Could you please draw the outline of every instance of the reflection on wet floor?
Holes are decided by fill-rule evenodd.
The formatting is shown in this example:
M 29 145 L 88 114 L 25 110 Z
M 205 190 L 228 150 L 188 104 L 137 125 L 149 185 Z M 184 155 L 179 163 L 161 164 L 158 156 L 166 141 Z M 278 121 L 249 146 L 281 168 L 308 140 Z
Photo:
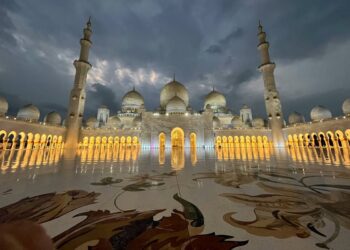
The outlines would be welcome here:
M 282 155 L 282 160 L 289 160 L 300 163 L 311 164 L 339 165 L 350 166 L 350 157 L 348 148 L 332 147 L 308 147 L 290 146 L 283 150 L 285 154 L 271 147 L 254 147 L 250 146 L 240 147 L 222 147 L 215 147 L 215 158 L 219 161 L 230 161 L 234 160 L 243 161 L 250 161 L 254 160 L 267 161 L 275 159 Z M 5 173 L 9 171 L 14 172 L 19 168 L 30 168 L 34 166 L 53 166 L 58 164 L 64 154 L 64 149 L 59 145 L 48 147 L 23 148 L 0 151 L 1 172 Z M 95 163 L 110 162 L 132 162 L 136 165 L 143 149 L 145 154 L 150 154 L 151 152 L 144 149 L 137 145 L 129 146 L 122 144 L 121 145 L 107 146 L 104 145 L 79 149 L 75 155 L 82 166 L 87 166 Z M 198 160 L 197 151 L 203 151 L 193 147 L 190 148 L 176 147 L 169 149 L 162 147 L 157 149 L 152 150 L 152 154 L 158 154 L 158 162 L 160 166 L 169 163 L 174 170 L 179 170 L 185 167 L 185 155 L 189 154 L 192 167 L 196 165 Z M 167 163 L 167 154 L 170 154 L 170 161 Z
M 1 172 L 5 173 L 8 171 L 15 172 L 19 168 L 29 168 L 43 166 L 49 165 L 47 166 L 55 165 L 59 162 L 63 153 L 63 149 L 59 144 L 54 147 L 37 147 L 29 148 L 31 147 L 15 149 L 8 150 L 0 150 Z
M 120 229 L 115 225 L 121 225 L 124 219 L 131 220 L 140 215 L 146 222 L 168 225 L 170 229 L 163 227 L 164 232 L 152 232 L 159 227 L 142 227 L 148 235 L 138 240 L 138 244 L 149 238 L 148 229 L 158 239 L 174 239 L 169 231 L 177 233 L 180 223 L 185 233 L 189 228 L 198 232 L 195 236 L 205 247 L 208 243 L 247 245 L 247 249 L 261 249 L 260 243 L 276 246 L 269 249 L 284 249 L 285 242 L 296 241 L 307 249 L 313 246 L 338 249 L 343 242 L 350 226 L 348 182 L 350 178 L 349 170 L 341 166 L 349 166 L 349 148 L 335 147 L 301 147 L 293 145 L 283 149 L 274 149 L 267 144 L 260 147 L 246 144 L 239 147 L 222 145 L 213 149 L 175 147 L 169 148 L 143 148 L 138 145 L 116 144 L 100 144 L 89 147 L 83 147 L 76 151 L 65 151 L 63 145 L 31 147 L 0 151 L 2 195 L 3 219 L 11 220 L 14 215 L 26 216 L 34 214 L 42 223 L 47 221 L 46 228 L 50 231 L 57 246 L 67 245 L 67 249 L 74 249 L 73 244 L 84 245 L 88 234 L 82 224 L 75 224 L 78 215 L 88 215 L 82 223 L 95 230 L 91 237 L 99 236 L 100 228 L 108 229 L 111 216 L 114 218 L 112 232 L 116 228 L 122 232 L 118 237 L 128 235 L 130 227 L 138 233 L 141 222 Z M 225 241 L 220 240 L 221 235 L 231 235 L 236 238 Z M 65 217 L 61 216 L 77 208 L 83 209 Z M 179 212 L 176 202 L 183 205 L 183 212 Z M 71 236 L 66 234 L 76 230 L 81 233 Z M 220 246 L 213 249 L 231 249 Z M 57 214 L 57 207 L 62 208 L 61 212 Z M 56 227 L 60 222 L 64 227 Z M 188 239 L 188 234 L 184 234 L 184 238 Z M 102 224 L 94 224 L 95 220 Z M 218 237 L 215 242 L 212 237 Z M 172 210 L 172 217 L 168 216 Z
M 136 145 L 134 146 L 127 146 L 125 145 L 105 146 L 103 145 L 90 148 L 85 148 L 77 151 L 77 155 L 80 159 L 81 163 L 86 163 L 88 164 L 93 162 L 114 161 L 114 162 L 119 161 L 135 161 L 138 159 L 140 151 L 140 147 Z
M 343 165 L 350 166 L 350 158 L 349 151 L 346 147 L 342 148 L 336 147 L 308 147 L 290 146 L 285 150 L 291 160 L 295 162 L 306 163 L 317 163 L 329 165 Z M 216 155 L 218 160 L 249 160 L 247 161 L 256 160 L 270 160 L 271 157 L 278 157 L 278 150 L 271 147 L 253 147 L 216 147 Z

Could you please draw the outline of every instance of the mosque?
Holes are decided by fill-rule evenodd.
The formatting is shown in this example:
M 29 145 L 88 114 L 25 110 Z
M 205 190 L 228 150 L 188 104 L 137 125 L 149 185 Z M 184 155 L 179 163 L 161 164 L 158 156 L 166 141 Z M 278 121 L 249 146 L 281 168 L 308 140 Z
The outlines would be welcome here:
M 93 66 L 89 63 L 89 52 L 91 45 L 92 26 L 90 19 L 83 31 L 83 37 L 80 41 L 81 47 L 79 59 L 74 61 L 76 72 L 73 86 L 69 98 L 68 112 L 64 121 L 58 112 L 53 111 L 45 115 L 44 119 L 40 121 L 41 111 L 32 104 L 26 105 L 20 109 L 15 117 L 7 115 L 8 105 L 6 98 L 0 96 L 0 148 L 37 147 L 58 145 L 65 148 L 91 147 L 102 144 L 115 146 L 120 145 L 156 148 L 213 147 L 228 147 L 257 146 L 274 148 L 290 146 L 337 147 L 348 152 L 350 148 L 350 98 L 345 100 L 342 107 L 344 115 L 339 117 L 333 117 L 331 111 L 322 106 L 315 106 L 310 113 L 311 120 L 307 121 L 302 114 L 295 112 L 288 116 L 288 121 L 284 120 L 282 104 L 276 85 L 274 75 L 275 64 L 271 61 L 269 53 L 269 45 L 266 35 L 260 22 L 258 28 L 258 48 L 261 58 L 261 64 L 258 68 L 262 75 L 262 84 L 264 84 L 264 93 L 262 93 L 266 107 L 266 117 L 253 117 L 251 108 L 245 104 L 240 110 L 239 114 L 233 114 L 227 106 L 225 95 L 214 89 L 206 95 L 203 105 L 203 109 L 198 111 L 192 109 L 190 105 L 190 96 L 186 86 L 175 79 L 165 84 L 160 93 L 159 108 L 155 110 L 147 110 L 143 96 L 134 88 L 125 94 L 122 100 L 121 110 L 116 112 L 103 105 L 97 111 L 97 116 L 83 120 L 84 110 L 86 99 L 86 80 L 89 69 Z

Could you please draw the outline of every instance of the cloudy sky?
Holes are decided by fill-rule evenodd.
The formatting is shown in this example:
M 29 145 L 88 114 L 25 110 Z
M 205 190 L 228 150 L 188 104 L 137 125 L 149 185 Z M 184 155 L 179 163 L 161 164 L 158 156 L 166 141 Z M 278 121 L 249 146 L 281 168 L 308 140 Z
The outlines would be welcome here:
M 320 104 L 330 108 L 334 115 L 341 115 L 341 104 L 345 98 L 350 97 L 350 0 L 215 0 L 61 0 L 0 0 L 0 94 L 8 98 L 11 114 L 15 114 L 19 107 L 31 102 L 39 107 L 43 115 L 53 109 L 65 115 L 68 98 L 74 77 L 74 68 L 72 63 L 79 55 L 79 40 L 82 36 L 82 30 L 89 16 L 92 16 L 93 34 L 90 61 L 93 67 L 88 76 L 88 90 L 86 116 L 94 115 L 98 106 L 105 103 L 114 114 L 119 108 L 122 95 L 134 86 L 144 95 L 147 109 L 155 109 L 159 104 L 159 94 L 161 87 L 171 79 L 175 71 L 177 80 L 181 82 L 188 88 L 190 95 L 190 105 L 197 110 L 202 108 L 204 95 L 214 87 L 226 95 L 229 107 L 236 114 L 244 103 L 250 105 L 255 116 L 266 116 L 263 103 L 263 82 L 257 68 L 260 60 L 257 48 L 257 25 L 260 18 L 269 37 L 271 58 L 277 64 L 276 78 L 282 101 L 285 117 L 294 110 L 302 113 L 309 119 L 309 112 L 313 106 Z

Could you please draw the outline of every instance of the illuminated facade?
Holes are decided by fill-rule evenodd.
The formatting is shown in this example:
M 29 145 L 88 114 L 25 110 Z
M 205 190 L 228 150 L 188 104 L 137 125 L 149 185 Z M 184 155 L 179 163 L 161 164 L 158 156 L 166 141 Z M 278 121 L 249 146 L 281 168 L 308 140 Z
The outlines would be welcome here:
M 68 114 L 63 123 L 60 115 L 55 112 L 49 112 L 41 123 L 39 109 L 30 103 L 19 110 L 16 117 L 7 116 L 8 104 L 5 98 L 0 98 L 0 142 L 2 148 L 39 148 L 46 146 L 58 145 L 67 148 L 93 148 L 97 145 L 106 145 L 114 148 L 120 145 L 156 148 L 213 147 L 222 148 L 245 147 L 250 146 L 259 148 L 292 147 L 323 147 L 338 148 L 345 152 L 349 152 L 350 144 L 350 99 L 345 100 L 342 108 L 344 116 L 334 118 L 329 110 L 321 106 L 316 106 L 311 112 L 311 122 L 305 122 L 305 118 L 297 112 L 292 113 L 288 118 L 288 123 L 284 121 L 281 102 L 275 81 L 274 74 L 275 64 L 270 60 L 269 47 L 263 27 L 259 23 L 258 32 L 258 49 L 261 54 L 261 64 L 258 69 L 261 71 L 265 90 L 263 94 L 266 106 L 266 119 L 253 117 L 251 108 L 244 104 L 239 114 L 233 114 L 227 106 L 225 96 L 214 88 L 205 98 L 202 111 L 195 111 L 190 106 L 190 97 L 186 87 L 175 79 L 164 85 L 160 93 L 160 107 L 155 111 L 150 111 L 145 108 L 145 102 L 143 96 L 135 88 L 124 95 L 120 112 L 113 113 L 107 106 L 101 106 L 97 113 L 97 117 L 90 117 L 83 123 L 84 105 L 87 100 L 85 91 L 87 74 L 91 66 L 89 62 L 89 52 L 91 45 L 92 26 L 89 20 L 83 32 L 83 37 L 80 41 L 81 47 L 79 59 L 74 62 L 76 73 L 72 90 L 69 97 Z

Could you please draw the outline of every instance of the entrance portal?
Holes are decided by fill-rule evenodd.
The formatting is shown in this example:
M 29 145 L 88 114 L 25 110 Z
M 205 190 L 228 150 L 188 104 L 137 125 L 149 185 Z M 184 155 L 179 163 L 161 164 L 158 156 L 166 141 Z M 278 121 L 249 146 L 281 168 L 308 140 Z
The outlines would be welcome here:
M 184 132 L 181 128 L 177 127 L 178 128 L 174 128 L 171 133 L 171 143 L 172 147 L 184 147 Z

